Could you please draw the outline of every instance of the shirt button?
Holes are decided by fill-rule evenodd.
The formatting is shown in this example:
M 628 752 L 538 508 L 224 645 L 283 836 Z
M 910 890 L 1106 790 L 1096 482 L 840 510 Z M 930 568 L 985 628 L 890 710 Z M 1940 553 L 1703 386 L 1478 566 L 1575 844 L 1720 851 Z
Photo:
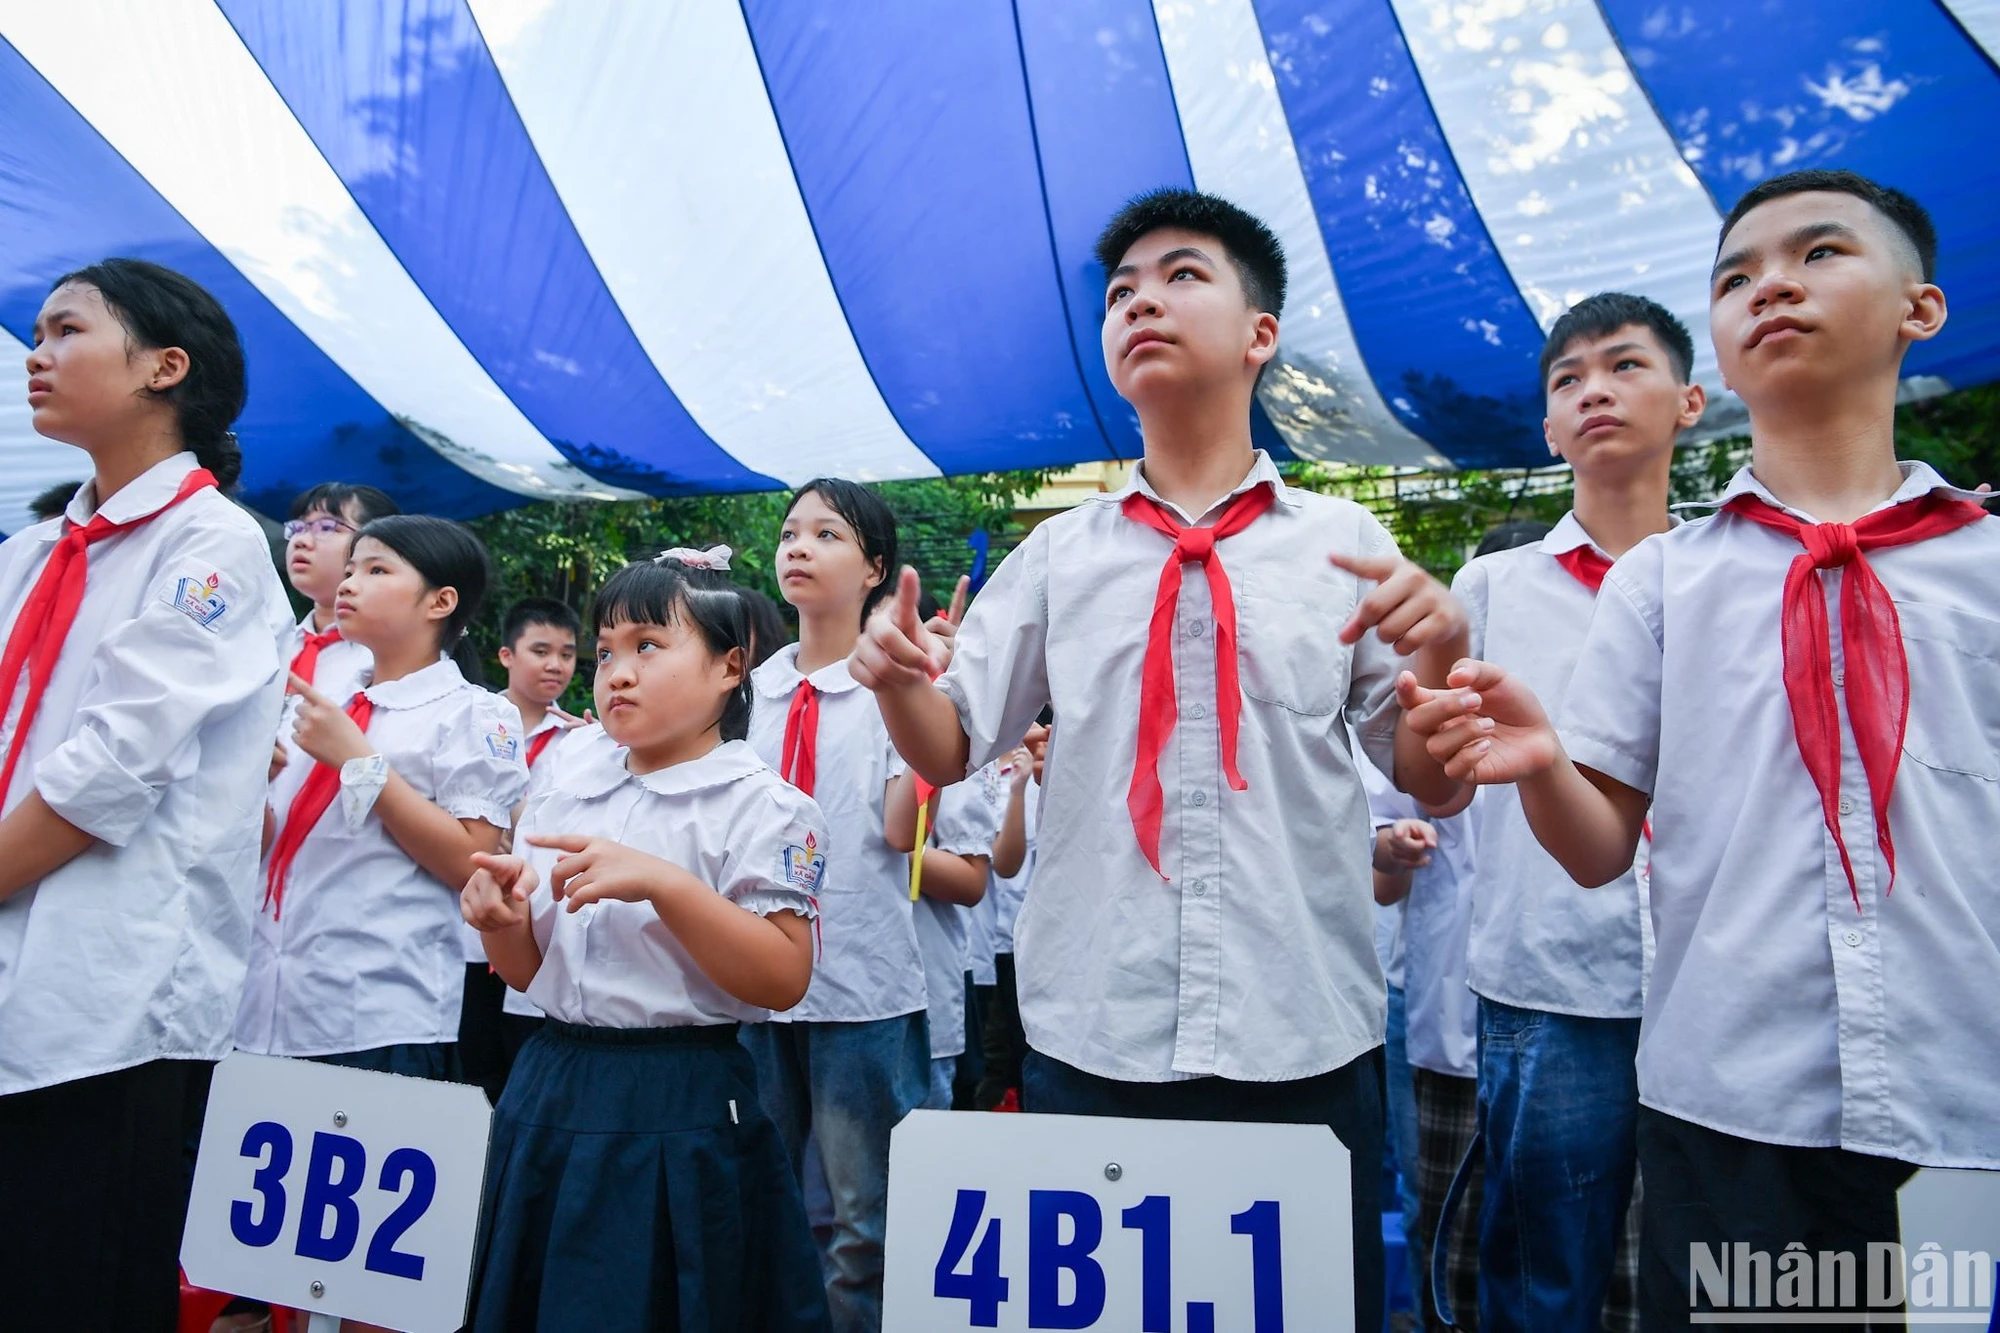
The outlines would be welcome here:
M 1858 947 L 1862 941 L 1862 937 L 1859 931 L 1848 930 L 1843 937 L 1844 943 L 1851 947 Z
M 1191 805 L 1198 808 L 1205 806 L 1207 799 L 1205 792 L 1197 790 L 1191 793 L 1188 799 Z
M 1198 721 L 1206 718 L 1207 710 L 1204 704 L 1196 703 L 1189 707 L 1187 711 L 1190 718 Z
M 1853 809 L 1853 802 L 1847 798 L 1842 798 L 1838 804 L 1838 810 L 1841 815 L 1848 815 L 1852 813 Z
M 1832 683 L 1837 687 L 1844 687 L 1844 671 L 1836 668 L 1832 673 Z
M 1198 897 L 1205 896 L 1207 885 L 1205 879 L 1197 878 L 1191 882 L 1191 888 L 1194 895 Z
M 1190 637 L 1199 638 L 1203 636 L 1205 628 L 1202 622 L 1194 621 L 1186 624 L 1186 632 Z

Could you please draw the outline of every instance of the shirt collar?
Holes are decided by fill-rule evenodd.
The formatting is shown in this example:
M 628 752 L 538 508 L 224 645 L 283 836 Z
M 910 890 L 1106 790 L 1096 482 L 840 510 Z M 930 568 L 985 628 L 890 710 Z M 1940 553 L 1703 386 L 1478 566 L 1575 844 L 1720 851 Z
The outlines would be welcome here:
M 1955 498 L 1981 503 L 1990 500 L 1992 496 L 1954 486 L 1947 482 L 1929 465 L 1920 461 L 1899 461 L 1898 467 L 1902 477 L 1901 484 L 1891 496 L 1876 505 L 1868 512 L 1872 513 L 1939 491 Z M 1680 505 L 1676 509 L 1720 509 L 1742 494 L 1750 494 L 1806 523 L 1818 523 L 1818 518 L 1783 503 L 1756 477 L 1750 465 L 1745 465 L 1736 473 L 1722 493 L 1713 500 Z
M 394 710 L 419 707 L 431 704 L 467 684 L 454 661 L 442 656 L 438 661 L 397 680 L 380 684 L 372 683 L 373 670 L 365 673 L 363 691 L 376 706 Z
M 1144 476 L 1144 460 L 1135 465 L 1126 485 L 1117 491 L 1090 498 L 1099 503 L 1118 507 L 1132 494 L 1141 494 L 1168 509 L 1189 526 L 1194 526 L 1216 513 L 1237 496 L 1264 484 L 1271 485 L 1275 501 L 1291 509 L 1298 509 L 1302 502 L 1298 493 L 1286 485 L 1276 465 L 1264 450 L 1254 450 L 1252 465 L 1243 480 L 1199 517 L 1192 517 L 1176 505 L 1160 497 Z
M 758 694 L 771 698 L 785 697 L 793 693 L 801 679 L 809 679 L 816 690 L 823 694 L 842 694 L 860 687 L 849 671 L 847 659 L 842 659 L 818 669 L 809 677 L 802 676 L 796 665 L 801 645 L 793 642 L 780 649 L 752 672 L 752 684 Z
M 544 714 L 542 721 L 526 732 L 529 739 L 548 731 L 567 726 L 567 721 L 552 708 Z
M 1576 516 L 1575 511 L 1571 509 L 1539 543 L 1541 551 L 1554 558 L 1586 546 L 1607 560 L 1613 559 L 1589 534 Z M 1670 513 L 1668 519 L 1670 529 L 1681 525 L 1683 521 L 1679 516 Z
M 171 502 L 187 476 L 199 466 L 194 453 L 184 450 L 156 464 L 122 488 L 101 507 L 95 506 L 95 481 L 80 486 L 66 508 L 65 515 L 76 526 L 84 526 L 100 513 L 111 523 L 121 524 L 156 512 Z
M 768 768 L 746 741 L 728 741 L 696 759 L 644 774 L 633 774 L 627 766 L 628 750 L 610 739 L 600 726 L 580 730 L 573 744 L 567 740 L 562 748 L 563 766 L 554 780 L 558 789 L 578 799 L 596 799 L 632 782 L 657 795 L 674 796 L 726 785 Z

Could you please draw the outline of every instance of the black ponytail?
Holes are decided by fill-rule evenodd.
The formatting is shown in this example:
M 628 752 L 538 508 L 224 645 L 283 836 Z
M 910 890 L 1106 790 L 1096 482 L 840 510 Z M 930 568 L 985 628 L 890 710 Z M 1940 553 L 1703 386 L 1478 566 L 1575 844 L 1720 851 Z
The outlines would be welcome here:
M 371 520 L 355 534 L 355 541 L 370 537 L 390 549 L 414 568 L 430 589 L 452 587 L 458 592 L 457 604 L 440 629 L 438 650 L 451 654 L 469 680 L 484 682 L 484 668 L 464 638 L 465 629 L 479 613 L 491 581 L 491 565 L 486 549 L 477 536 L 461 524 L 433 516 L 398 514 Z M 461 646 L 467 655 L 460 657 Z
M 226 490 L 233 488 L 241 474 L 242 454 L 232 428 L 247 400 L 247 375 L 244 355 L 236 328 L 222 307 L 204 288 L 182 274 L 147 261 L 130 258 L 110 258 L 59 278 L 51 290 L 73 283 L 93 286 L 133 341 L 145 349 L 181 348 L 189 358 L 188 372 L 178 383 L 155 395 L 174 407 L 183 444 Z

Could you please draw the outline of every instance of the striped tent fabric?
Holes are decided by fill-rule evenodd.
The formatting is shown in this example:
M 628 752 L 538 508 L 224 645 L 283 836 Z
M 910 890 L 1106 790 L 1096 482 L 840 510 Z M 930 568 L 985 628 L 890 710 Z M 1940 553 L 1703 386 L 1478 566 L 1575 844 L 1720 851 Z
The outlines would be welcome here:
M 428 511 L 463 517 L 532 501 L 768 489 L 820 474 L 889 479 L 1135 457 L 1141 440 L 1102 368 L 1096 230 L 1124 199 L 1154 186 L 1194 186 L 1230 197 L 1273 223 L 1293 274 L 1277 365 L 1261 389 L 1256 432 L 1280 456 L 1424 467 L 1524 466 L 1546 461 L 1534 364 L 1545 328 L 1576 298 L 1611 287 L 1654 296 L 1704 337 L 1708 271 L 1721 215 L 1757 179 L 1801 166 L 1845 166 L 1915 193 L 1935 214 L 1952 320 L 1906 367 L 1917 396 L 2000 376 L 2000 156 L 1985 137 L 2000 120 L 2000 0 L 786 0 L 0 0 L 0 532 L 20 527 L 31 495 L 88 472 L 79 453 L 33 435 L 25 402 L 24 341 L 52 278 L 109 254 L 141 255 L 187 272 L 221 297 L 242 331 L 252 371 L 243 494 L 267 513 L 322 478 L 373 483 Z M 1705 349 L 1695 373 L 1712 391 L 1711 434 L 1742 423 Z

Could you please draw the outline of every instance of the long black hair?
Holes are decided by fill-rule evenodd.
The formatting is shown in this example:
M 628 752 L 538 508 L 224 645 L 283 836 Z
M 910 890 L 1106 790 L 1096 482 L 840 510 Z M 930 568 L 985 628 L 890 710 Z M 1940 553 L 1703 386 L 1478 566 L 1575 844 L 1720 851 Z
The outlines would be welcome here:
M 897 530 L 893 514 L 877 493 L 863 485 L 842 479 L 822 477 L 807 481 L 794 491 L 786 506 L 786 519 L 804 496 L 815 493 L 851 527 L 865 560 L 880 562 L 884 577 L 866 594 L 860 615 L 864 625 L 874 608 L 893 588 L 899 575 Z
M 695 629 L 712 655 L 722 656 L 735 649 L 743 653 L 743 676 L 725 700 L 719 722 L 723 740 L 746 739 L 752 699 L 750 678 L 753 631 L 748 607 L 738 588 L 720 571 L 689 567 L 674 559 L 637 561 L 618 570 L 598 592 L 591 614 L 591 630 L 594 638 L 607 626 L 632 624 L 685 625 Z
M 475 683 L 484 682 L 484 667 L 463 634 L 479 612 L 491 582 L 491 564 L 485 547 L 478 537 L 461 524 L 434 516 L 397 514 L 371 520 L 355 534 L 354 542 L 371 537 L 406 560 L 432 590 L 447 587 L 457 590 L 458 602 L 439 630 L 439 651 L 449 653 L 467 679 Z
M 178 383 L 153 395 L 173 406 L 183 443 L 225 491 L 234 486 L 241 473 L 242 454 L 231 428 L 248 400 L 245 358 L 235 326 L 219 302 L 201 286 L 180 273 L 140 259 L 110 258 L 60 277 L 50 291 L 71 283 L 93 286 L 134 343 L 153 351 L 177 346 L 188 354 L 190 368 Z

